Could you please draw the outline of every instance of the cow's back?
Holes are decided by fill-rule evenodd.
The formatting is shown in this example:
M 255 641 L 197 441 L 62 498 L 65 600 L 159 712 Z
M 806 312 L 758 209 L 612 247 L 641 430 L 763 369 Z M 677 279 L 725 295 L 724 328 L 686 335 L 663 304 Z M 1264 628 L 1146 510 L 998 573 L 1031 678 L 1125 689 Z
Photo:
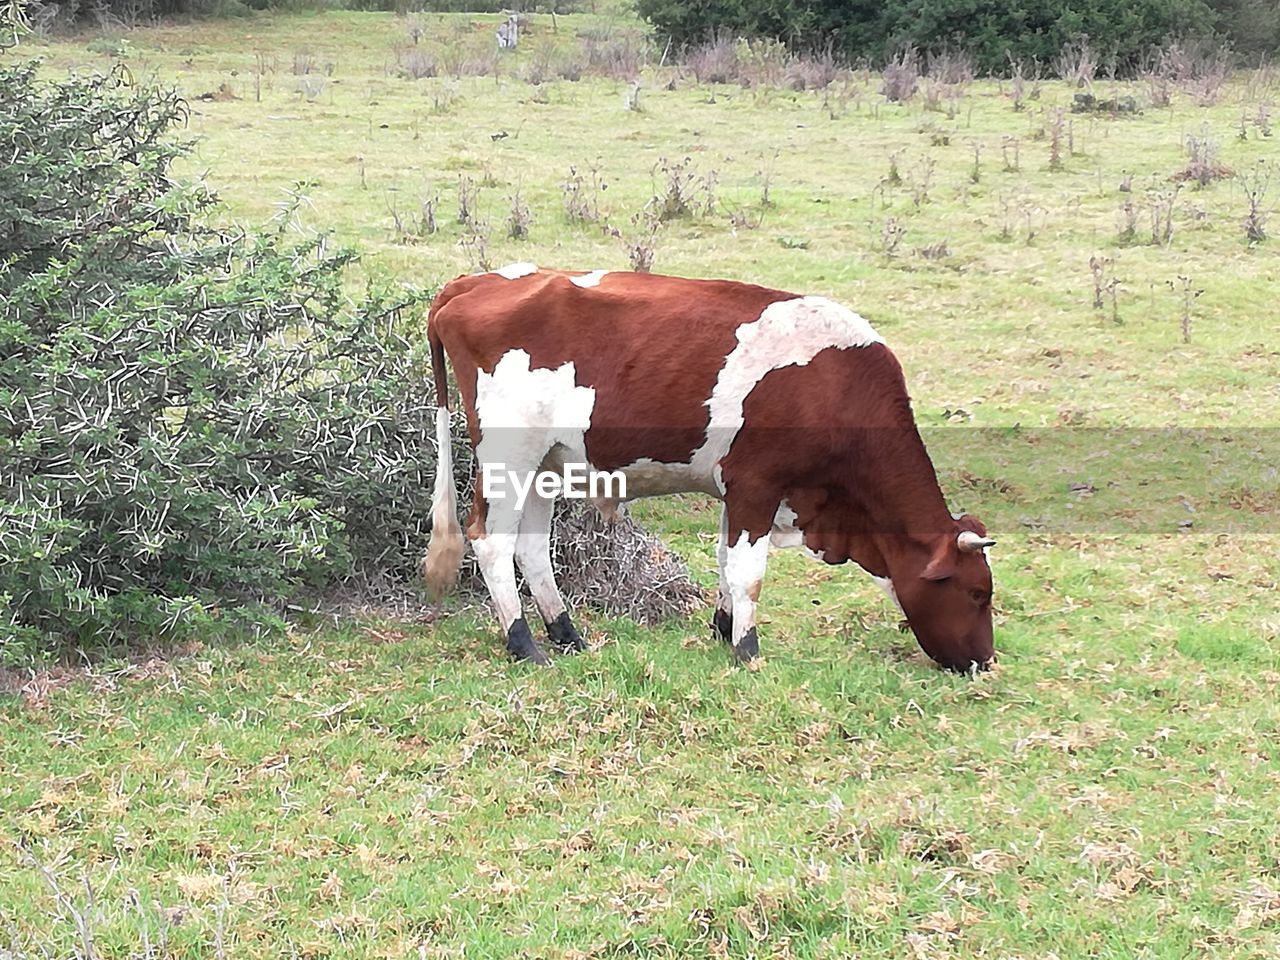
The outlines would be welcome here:
M 597 391 L 587 440 L 593 463 L 604 470 L 642 459 L 670 462 L 686 461 L 705 439 L 710 417 L 707 404 L 727 357 L 736 347 L 738 327 L 757 319 L 770 303 L 797 298 L 794 294 L 733 281 L 699 280 L 619 272 L 596 275 L 540 270 L 511 278 L 495 273 L 461 277 L 446 285 L 433 305 L 430 325 L 448 350 L 467 407 L 474 408 L 477 371 L 492 373 L 503 356 L 516 349 L 528 353 L 531 368 L 556 369 L 573 363 L 575 382 Z

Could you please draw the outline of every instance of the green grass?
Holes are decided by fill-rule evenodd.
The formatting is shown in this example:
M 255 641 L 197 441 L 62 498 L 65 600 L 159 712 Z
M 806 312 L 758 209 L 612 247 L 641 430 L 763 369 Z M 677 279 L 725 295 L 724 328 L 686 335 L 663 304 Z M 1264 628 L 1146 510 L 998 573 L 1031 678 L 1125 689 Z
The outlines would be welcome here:
M 1275 812 L 1280 694 L 1276 472 L 1264 452 L 1280 417 L 1275 326 L 1276 242 L 1245 244 L 1243 195 L 1232 181 L 1181 192 L 1171 246 L 1119 243 L 1119 210 L 1183 166 L 1182 137 L 1207 128 L 1237 171 L 1276 151 L 1254 126 L 1238 141 L 1239 117 L 1269 95 L 1247 92 L 1244 76 L 1211 108 L 1188 99 L 1127 119 L 1072 117 L 1076 152 L 1051 172 L 1042 111 L 1069 104 L 1073 91 L 1052 82 L 1019 113 L 993 82 L 972 86 L 955 116 L 881 102 L 874 77 L 828 94 L 702 86 L 646 71 L 639 113 L 622 110 L 626 82 L 594 78 L 533 88 L 514 77 L 550 33 L 542 21 L 498 78 L 404 80 L 386 72 L 403 25 L 387 15 L 330 15 L 156 27 L 129 36 L 132 73 L 176 83 L 192 102 L 190 172 L 205 171 L 239 220 L 263 220 L 293 181 L 306 181 L 306 221 L 362 248 L 367 269 L 428 285 L 473 268 L 451 217 L 459 173 L 479 180 L 491 261 L 624 269 L 624 247 L 598 229 L 564 223 L 561 186 L 571 166 L 596 165 L 609 185 L 600 202 L 622 232 L 655 189 L 650 170 L 664 156 L 716 176 L 720 203 L 763 218 L 759 228 L 734 227 L 722 212 L 669 223 L 657 249 L 658 271 L 734 277 L 836 297 L 874 320 L 902 359 L 950 499 L 988 519 L 996 536 L 999 670 L 971 682 L 934 671 L 865 577 L 778 553 L 763 597 L 762 664 L 737 668 L 697 618 L 650 630 L 581 613 L 595 650 L 541 672 L 507 664 L 497 630 L 482 610 L 460 607 L 438 624 L 360 623 L 299 627 L 290 635 L 44 671 L 0 705 L 0 956 L 86 953 L 77 914 L 100 956 L 203 956 L 1270 957 L 1280 953 L 1280 843 Z M 635 510 L 713 584 L 714 509 L 697 496 L 640 503 Z M 410 208 L 439 193 L 441 233 L 410 242 L 394 234 L 387 198 Z M 287 65 L 306 46 L 337 62 L 313 103 L 297 91 Z M 1114 258 L 1120 322 L 1092 307 L 1092 254 Z M 493 17 L 431 19 L 437 42 L 488 41 Z M 1255 442 L 1256 455 L 1160 438 L 1173 425 Z M 1094 460 L 1096 437 L 1064 426 L 1129 428 L 1145 445 Z M 106 65 L 82 40 L 48 47 L 49 72 Z M 516 187 L 535 213 L 529 241 L 504 240 L 500 227 Z M 928 200 L 915 205 L 910 184 L 880 187 L 893 152 L 907 181 L 935 160 Z M 1189 344 L 1181 343 L 1179 274 L 1200 288 Z M 561 17 L 555 43 L 613 20 Z M 280 65 L 254 100 L 255 50 Z M 908 230 L 894 257 L 880 242 L 889 216 Z M 1002 169 L 1004 138 L 1018 138 L 1020 170 Z M 932 261 L 914 251 L 942 240 L 951 253 Z M 225 83 L 238 100 L 197 100 Z M 766 169 L 774 207 L 759 207 Z

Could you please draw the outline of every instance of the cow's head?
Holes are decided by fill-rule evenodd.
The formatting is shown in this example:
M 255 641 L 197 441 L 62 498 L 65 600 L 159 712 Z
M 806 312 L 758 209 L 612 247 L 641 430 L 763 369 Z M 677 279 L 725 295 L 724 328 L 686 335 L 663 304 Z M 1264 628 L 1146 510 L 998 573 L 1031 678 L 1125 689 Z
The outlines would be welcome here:
M 992 615 L 992 577 L 985 550 L 995 542 L 988 539 L 983 525 L 973 517 L 964 514 L 953 522 L 955 527 L 918 546 L 909 562 L 902 565 L 892 578 L 898 601 L 923 650 L 943 667 L 964 672 L 988 669 L 994 659 Z

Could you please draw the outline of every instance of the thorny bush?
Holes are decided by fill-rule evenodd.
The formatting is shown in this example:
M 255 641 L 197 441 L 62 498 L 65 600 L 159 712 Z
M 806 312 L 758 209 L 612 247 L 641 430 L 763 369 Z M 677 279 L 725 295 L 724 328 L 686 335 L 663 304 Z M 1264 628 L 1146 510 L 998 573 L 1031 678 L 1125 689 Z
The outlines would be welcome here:
M 260 233 L 230 232 L 210 226 L 218 200 L 203 187 L 172 180 L 169 167 L 185 148 L 166 137 L 186 112 L 174 92 L 121 88 L 110 78 L 38 79 L 35 63 L 0 69 L 0 140 L 7 158 L 0 175 L 0 662 L 56 652 L 67 644 L 175 634 L 218 620 L 231 624 L 252 604 L 353 577 L 410 573 L 426 536 L 434 461 L 431 395 L 424 356 L 405 336 L 420 314 L 421 292 L 370 288 L 357 303 L 342 292 L 352 252 L 328 250 L 323 236 L 289 237 L 288 215 Z

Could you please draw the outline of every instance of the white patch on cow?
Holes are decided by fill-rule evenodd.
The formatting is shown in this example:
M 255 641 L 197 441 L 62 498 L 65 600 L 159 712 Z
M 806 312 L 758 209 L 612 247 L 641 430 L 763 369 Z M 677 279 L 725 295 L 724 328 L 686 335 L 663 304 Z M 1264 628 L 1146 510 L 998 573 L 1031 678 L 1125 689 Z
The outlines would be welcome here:
M 898 607 L 901 612 L 902 608 L 901 603 L 897 595 L 891 579 L 888 577 L 881 577 L 872 575 L 872 579 Z
M 775 515 L 770 535 L 770 541 L 774 547 L 782 549 L 799 547 L 803 545 L 803 532 L 795 526 L 797 515 L 784 498 Z
M 821 297 L 803 297 L 769 304 L 756 321 L 737 327 L 737 344 L 726 360 L 707 405 L 711 414 L 706 441 L 693 456 L 693 463 L 699 472 L 713 477 L 716 487 L 723 492 L 720 462 L 726 455 L 743 423 L 743 406 L 748 395 L 767 374 L 778 368 L 806 365 L 824 349 L 861 347 L 884 342 L 867 320 L 842 305 Z
M 754 543 L 750 542 L 749 533 L 744 530 L 727 550 L 723 567 L 723 577 L 731 600 L 733 622 L 732 641 L 735 647 L 755 624 L 755 609 L 767 565 L 769 542 L 768 537 L 761 537 Z
M 504 631 L 508 631 L 514 621 L 523 615 L 515 577 L 514 558 L 517 539 L 515 533 L 501 532 L 490 532 L 489 534 L 472 542 L 472 549 L 476 556 L 499 621 Z
M 569 277 L 571 283 L 583 288 L 588 288 L 598 286 L 603 278 L 610 271 L 604 270 L 596 270 L 581 276 Z
M 594 389 L 576 385 L 574 363 L 570 361 L 555 369 L 530 369 L 530 355 L 519 348 L 504 353 L 492 373 L 478 372 L 476 410 L 481 437 L 476 449 L 477 460 L 482 464 L 499 465 L 509 471 L 532 471 L 539 468 L 549 453 L 559 447 L 560 460 L 586 463 L 584 435 L 590 424 L 596 393 Z
M 536 265 L 528 262 L 515 262 L 504 266 L 495 270 L 490 271 L 506 279 L 512 280 L 527 276 L 537 272 L 538 268 Z

